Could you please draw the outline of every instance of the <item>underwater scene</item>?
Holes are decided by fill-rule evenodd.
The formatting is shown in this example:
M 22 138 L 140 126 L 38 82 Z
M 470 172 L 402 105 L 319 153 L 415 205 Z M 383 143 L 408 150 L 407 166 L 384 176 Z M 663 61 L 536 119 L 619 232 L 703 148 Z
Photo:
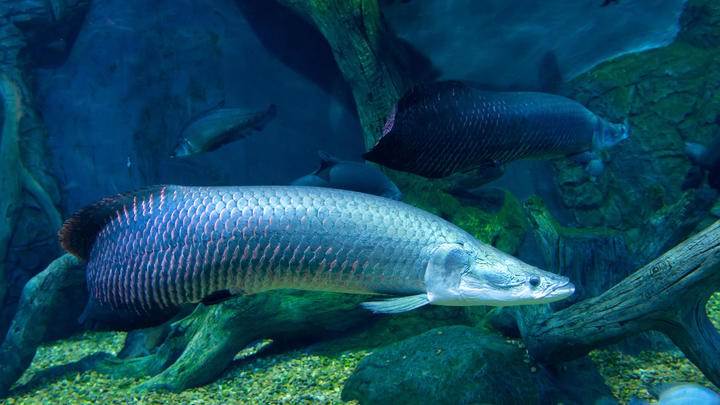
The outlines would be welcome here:
M 1 0 L 0 18 L 0 404 L 96 403 L 133 404 L 665 404 L 720 404 L 720 2 L 712 0 L 163 0 Z

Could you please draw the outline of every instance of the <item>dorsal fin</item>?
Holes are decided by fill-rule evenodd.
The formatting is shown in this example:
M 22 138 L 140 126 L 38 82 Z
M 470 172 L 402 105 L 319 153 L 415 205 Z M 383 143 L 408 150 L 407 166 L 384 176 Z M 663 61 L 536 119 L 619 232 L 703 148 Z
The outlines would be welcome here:
M 340 160 L 322 151 L 318 151 L 318 155 L 321 161 L 320 167 L 316 170 L 313 174 L 329 182 L 329 169 L 340 162 Z
M 152 194 L 161 192 L 171 186 L 155 185 L 105 198 L 81 209 L 65 221 L 58 233 L 60 242 L 63 248 L 70 253 L 86 261 L 97 235 L 113 218 L 118 210 L 132 209 L 133 201 L 141 202 L 146 199 Z

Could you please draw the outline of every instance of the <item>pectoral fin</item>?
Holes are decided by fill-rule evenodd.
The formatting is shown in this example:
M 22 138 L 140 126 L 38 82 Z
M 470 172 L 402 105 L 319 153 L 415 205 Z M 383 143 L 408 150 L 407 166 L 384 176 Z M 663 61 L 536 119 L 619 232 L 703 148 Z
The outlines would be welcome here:
M 497 179 L 503 175 L 505 170 L 504 164 L 496 160 L 483 162 L 479 167 L 460 173 L 455 173 L 445 178 L 452 184 L 452 188 L 467 190 L 477 188 Z
M 361 306 L 375 313 L 397 313 L 409 311 L 425 305 L 429 303 L 429 300 L 427 294 L 416 295 L 396 298 L 392 298 L 380 301 L 372 301 L 361 303 Z

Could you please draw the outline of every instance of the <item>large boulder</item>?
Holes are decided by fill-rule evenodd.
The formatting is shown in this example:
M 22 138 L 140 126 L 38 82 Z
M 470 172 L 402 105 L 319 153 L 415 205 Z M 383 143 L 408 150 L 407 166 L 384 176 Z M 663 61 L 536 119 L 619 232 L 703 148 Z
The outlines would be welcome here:
M 459 404 L 482 403 L 505 404 L 532 404 L 538 402 L 537 393 L 529 367 L 523 360 L 523 351 L 517 347 L 507 343 L 499 335 L 491 334 L 480 329 L 463 326 L 453 326 L 436 329 L 377 350 L 362 361 L 343 389 L 342 400 L 357 400 L 362 404 L 426 404 L 430 398 L 434 404 Z
M 526 89 L 540 88 L 539 76 L 548 52 L 553 52 L 560 73 L 565 80 L 571 79 L 605 60 L 624 54 L 664 46 L 673 41 L 680 28 L 679 20 L 687 0 L 624 0 L 601 7 L 602 1 L 585 1 L 569 2 L 562 0 L 517 0 L 510 2 L 502 0 L 415 1 L 401 1 L 385 0 L 383 11 L 392 29 L 430 59 L 441 73 L 441 78 L 467 80 L 502 88 L 514 87 Z
M 430 398 L 434 404 L 467 404 L 490 403 L 498 405 L 511 404 L 563 403 L 567 405 L 574 404 L 613 404 L 617 403 L 592 362 L 585 358 L 550 368 L 534 364 L 520 344 L 509 342 L 499 335 L 483 329 L 464 326 L 449 326 L 437 328 L 379 349 L 361 361 L 357 369 L 345 384 L 342 394 L 342 400 L 356 400 L 363 404 L 426 404 Z

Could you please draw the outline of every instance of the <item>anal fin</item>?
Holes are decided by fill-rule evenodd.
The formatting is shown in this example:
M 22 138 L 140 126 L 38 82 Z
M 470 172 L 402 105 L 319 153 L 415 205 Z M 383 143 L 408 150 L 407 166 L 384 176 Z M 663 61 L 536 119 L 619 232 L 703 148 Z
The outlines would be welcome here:
M 409 311 L 425 305 L 429 303 L 429 300 L 427 294 L 419 294 L 410 296 L 386 299 L 381 301 L 372 301 L 361 303 L 361 306 L 375 313 L 397 313 Z

